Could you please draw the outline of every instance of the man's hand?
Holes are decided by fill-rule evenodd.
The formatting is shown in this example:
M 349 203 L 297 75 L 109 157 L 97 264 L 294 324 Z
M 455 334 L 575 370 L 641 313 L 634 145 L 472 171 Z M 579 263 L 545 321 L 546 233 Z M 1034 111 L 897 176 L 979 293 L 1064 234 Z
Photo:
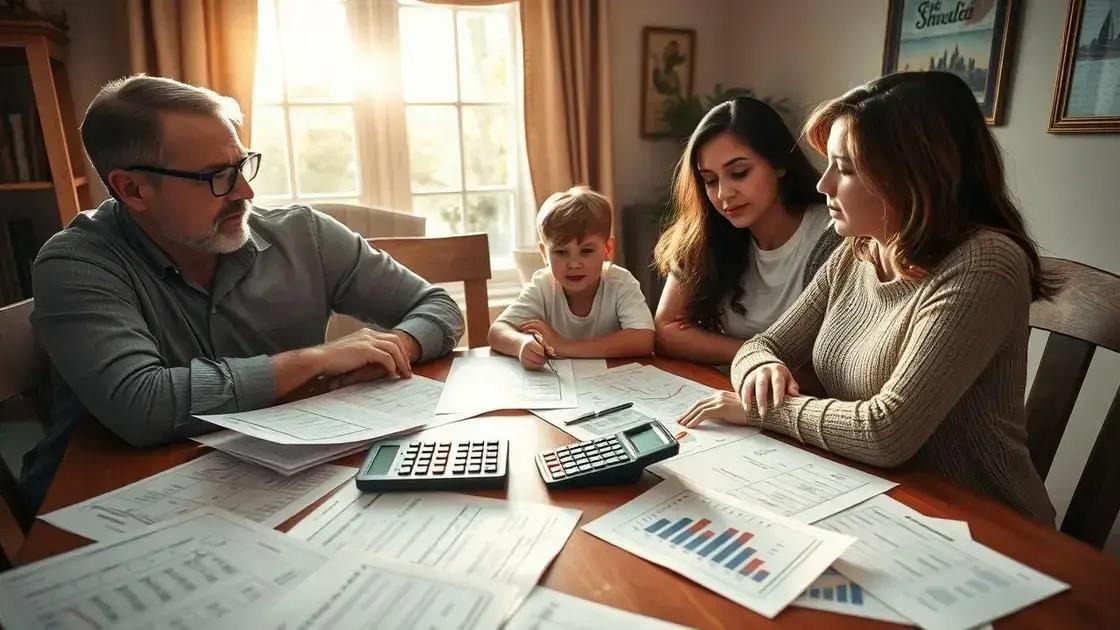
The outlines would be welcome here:
M 338 376 L 331 377 L 327 381 L 327 388 L 332 390 L 358 383 L 370 381 L 385 377 L 389 373 L 384 366 L 377 364 L 359 368 Z M 409 376 L 411 376 L 411 363 L 418 361 L 421 355 L 421 349 L 417 341 L 410 334 L 397 330 L 392 330 L 388 334 L 395 335 L 400 341 L 399 346 L 404 354 L 409 360 Z M 376 334 L 386 334 L 374 331 L 370 331 Z
M 410 357 L 419 355 L 418 346 L 412 347 L 401 336 L 411 339 L 406 333 L 390 332 L 380 332 L 366 328 L 313 349 L 318 359 L 318 376 L 337 377 L 365 369 L 363 374 L 372 375 L 379 372 L 372 368 L 380 368 L 380 375 L 388 375 L 393 378 L 409 378 L 412 374 Z

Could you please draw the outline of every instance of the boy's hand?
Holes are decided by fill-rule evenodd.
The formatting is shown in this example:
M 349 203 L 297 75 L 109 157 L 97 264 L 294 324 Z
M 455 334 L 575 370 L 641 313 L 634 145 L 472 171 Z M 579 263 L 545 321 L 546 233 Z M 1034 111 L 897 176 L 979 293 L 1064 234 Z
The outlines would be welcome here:
M 533 335 L 525 335 L 518 352 L 518 357 L 522 366 L 527 369 L 540 369 L 544 367 L 547 362 L 547 357 L 545 348 Z
M 545 322 L 538 320 L 530 320 L 519 327 L 520 332 L 525 333 L 534 337 L 539 340 L 546 352 L 548 357 L 555 357 L 562 356 L 563 351 L 563 347 L 567 341 L 567 339 L 558 334 L 552 327 Z

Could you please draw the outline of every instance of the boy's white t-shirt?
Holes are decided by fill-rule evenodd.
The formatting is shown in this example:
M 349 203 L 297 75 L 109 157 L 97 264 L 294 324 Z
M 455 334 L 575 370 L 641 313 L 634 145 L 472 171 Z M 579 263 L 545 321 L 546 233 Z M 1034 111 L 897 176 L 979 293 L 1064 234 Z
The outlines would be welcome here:
M 637 280 L 625 268 L 606 263 L 588 316 L 580 317 L 571 312 L 563 289 L 553 276 L 549 267 L 537 271 L 528 285 L 524 287 L 518 298 L 503 311 L 496 320 L 517 327 L 531 320 L 539 320 L 548 324 L 559 334 L 570 339 L 584 339 L 598 337 L 625 329 L 654 329 L 654 321 Z
M 764 331 L 794 303 L 804 290 L 803 277 L 806 263 L 825 230 L 831 229 L 831 218 L 825 206 L 815 206 L 806 210 L 798 228 L 788 241 L 774 250 L 761 250 L 752 237 L 749 247 L 749 262 L 741 281 L 745 291 L 738 301 L 746 310 L 745 316 L 732 311 L 726 304 L 721 320 L 724 334 L 732 338 L 747 339 Z

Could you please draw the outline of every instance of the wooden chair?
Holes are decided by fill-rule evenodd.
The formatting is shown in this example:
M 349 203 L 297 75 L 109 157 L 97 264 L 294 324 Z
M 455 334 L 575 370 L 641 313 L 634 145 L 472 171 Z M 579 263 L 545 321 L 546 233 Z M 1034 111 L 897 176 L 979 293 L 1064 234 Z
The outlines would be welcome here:
M 1064 283 L 1053 301 L 1038 301 L 1031 306 L 1030 327 L 1051 331 L 1026 404 L 1028 444 L 1035 467 L 1043 478 L 1047 476 L 1097 346 L 1120 353 L 1120 276 L 1082 264 L 1058 258 L 1042 258 L 1043 269 L 1056 275 Z M 1120 510 L 1120 388 L 1118 388 L 1079 480 L 1061 527 L 1062 531 L 1100 548 L 1104 545 Z
M 0 307 L 0 380 L 0 423 L 17 419 L 30 419 L 41 422 L 46 419 L 45 398 L 39 390 L 47 381 L 46 377 L 48 364 L 45 355 L 37 345 L 29 319 L 34 304 L 31 299 Z M 34 517 L 26 507 L 18 491 L 17 476 L 0 457 L 0 561 L 0 570 L 11 567 L 10 558 L 21 545 Z
M 336 203 L 313 204 L 313 208 L 334 218 L 364 238 L 397 237 L 409 237 L 424 236 L 426 228 L 426 217 L 384 208 Z M 325 335 L 327 341 L 337 339 L 357 331 L 366 326 L 362 321 L 341 313 L 333 313 L 330 317 Z
M 485 346 L 489 324 L 487 280 L 491 278 L 490 258 L 487 235 L 483 232 L 457 236 L 435 237 L 373 238 L 368 240 L 371 246 L 387 253 L 400 263 L 428 281 L 434 283 L 456 282 L 463 281 L 465 290 L 467 338 L 469 348 Z

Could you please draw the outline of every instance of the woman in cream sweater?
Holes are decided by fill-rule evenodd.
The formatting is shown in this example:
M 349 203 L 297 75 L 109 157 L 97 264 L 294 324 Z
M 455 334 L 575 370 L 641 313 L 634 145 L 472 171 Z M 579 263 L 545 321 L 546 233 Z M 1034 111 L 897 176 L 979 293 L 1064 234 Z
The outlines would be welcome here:
M 905 464 L 930 469 L 1051 524 L 1055 514 L 1026 446 L 1024 399 L 1030 302 L 1053 294 L 1053 282 L 1042 275 L 1038 254 L 1007 191 L 999 150 L 967 85 L 950 73 L 920 72 L 889 75 L 852 90 L 815 110 L 804 127 L 808 141 L 829 160 L 817 189 L 824 193 L 838 233 L 846 238 L 792 307 L 764 332 L 744 343 L 732 361 L 731 381 L 737 393 L 725 393 L 700 402 L 678 421 L 688 427 L 712 419 L 758 426 L 862 462 L 887 468 Z M 790 370 L 810 360 L 829 397 L 803 396 Z

